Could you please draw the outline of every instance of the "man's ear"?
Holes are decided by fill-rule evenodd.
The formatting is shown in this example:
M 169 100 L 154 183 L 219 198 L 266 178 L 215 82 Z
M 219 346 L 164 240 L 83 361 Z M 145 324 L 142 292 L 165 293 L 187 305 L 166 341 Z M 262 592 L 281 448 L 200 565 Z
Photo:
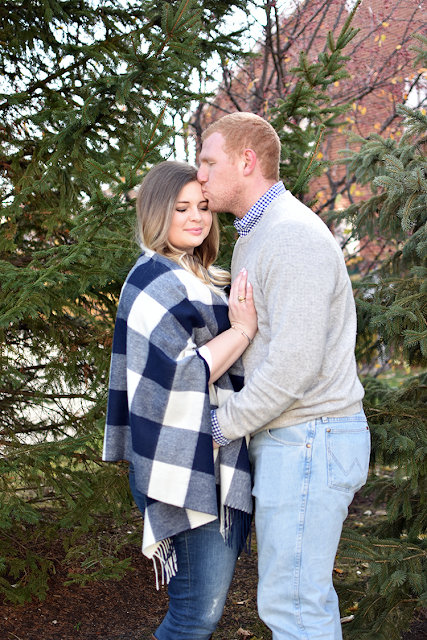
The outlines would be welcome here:
M 243 156 L 244 163 L 243 172 L 244 175 L 247 176 L 251 174 L 255 168 L 257 161 L 257 157 L 255 152 L 251 149 L 245 149 Z

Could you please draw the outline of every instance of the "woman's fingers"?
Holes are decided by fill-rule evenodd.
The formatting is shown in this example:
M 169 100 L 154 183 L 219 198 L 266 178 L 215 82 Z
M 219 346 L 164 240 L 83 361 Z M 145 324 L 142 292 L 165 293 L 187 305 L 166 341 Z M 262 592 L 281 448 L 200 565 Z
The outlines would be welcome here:
M 246 289 L 246 304 L 247 306 L 253 303 L 253 289 L 251 283 L 247 282 Z
M 246 269 L 242 269 L 237 276 L 233 283 L 231 287 L 230 294 L 230 303 L 233 305 L 243 305 L 246 307 L 248 301 L 253 302 L 253 292 L 252 287 L 248 281 L 248 273 Z
M 252 286 L 248 281 L 248 272 L 243 268 L 234 281 L 230 291 L 229 308 L 229 316 L 231 324 L 235 324 L 252 337 L 255 333 L 257 329 L 257 317 L 253 299 L 253 290 Z
M 241 305 L 245 303 L 246 299 L 247 287 L 247 280 L 248 274 L 246 269 L 242 269 L 237 276 L 232 285 L 230 292 L 230 303 L 234 305 L 235 304 Z
M 240 276 L 238 284 L 238 302 L 241 304 L 245 303 L 246 299 L 247 287 L 247 279 L 248 275 L 246 269 L 244 269 L 240 272 L 239 276 Z

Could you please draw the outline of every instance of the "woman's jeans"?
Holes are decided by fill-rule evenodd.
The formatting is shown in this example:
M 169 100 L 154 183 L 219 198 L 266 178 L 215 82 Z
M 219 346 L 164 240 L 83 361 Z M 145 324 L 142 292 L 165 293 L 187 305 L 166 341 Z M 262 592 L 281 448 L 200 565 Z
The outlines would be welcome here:
M 219 519 L 203 526 L 183 532 L 173 537 L 177 557 L 178 573 L 169 581 L 168 590 L 170 599 L 168 613 L 154 634 L 157 640 L 208 640 L 215 630 L 220 619 L 234 572 L 239 550 L 236 548 L 227 546 L 219 530 Z M 138 508 L 143 512 L 145 505 L 145 497 L 135 488 L 132 465 L 129 467 L 129 478 L 132 492 Z
M 337 596 L 332 583 L 332 574 L 343 522 L 355 492 L 366 482 L 370 451 L 370 435 L 365 416 L 363 412 L 353 416 L 341 418 L 323 418 L 289 427 L 263 431 L 254 436 L 250 445 L 250 457 L 255 469 L 254 490 L 256 506 L 255 515 L 259 571 L 258 600 L 259 615 L 273 632 L 273 640 L 341 640 L 342 636 Z

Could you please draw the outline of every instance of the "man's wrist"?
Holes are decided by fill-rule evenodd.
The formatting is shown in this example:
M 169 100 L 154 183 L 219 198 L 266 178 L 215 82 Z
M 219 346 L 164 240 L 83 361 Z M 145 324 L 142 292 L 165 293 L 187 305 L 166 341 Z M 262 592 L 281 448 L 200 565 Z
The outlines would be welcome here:
M 216 410 L 211 410 L 212 434 L 213 440 L 221 446 L 225 446 L 233 442 L 224 437 L 221 431 L 216 414 Z

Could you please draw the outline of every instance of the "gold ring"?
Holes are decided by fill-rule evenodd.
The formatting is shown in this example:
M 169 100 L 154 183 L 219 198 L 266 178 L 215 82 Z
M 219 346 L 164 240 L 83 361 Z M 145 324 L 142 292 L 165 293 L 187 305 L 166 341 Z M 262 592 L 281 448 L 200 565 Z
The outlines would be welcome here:
M 246 299 L 246 297 L 242 296 L 238 296 L 238 301 L 240 302 L 244 302 Z

